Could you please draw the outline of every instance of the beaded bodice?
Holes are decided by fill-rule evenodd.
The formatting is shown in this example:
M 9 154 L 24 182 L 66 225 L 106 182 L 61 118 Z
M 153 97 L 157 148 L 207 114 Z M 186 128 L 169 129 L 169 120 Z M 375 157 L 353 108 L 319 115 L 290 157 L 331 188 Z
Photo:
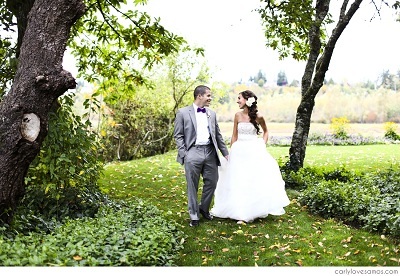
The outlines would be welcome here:
M 257 138 L 256 130 L 253 124 L 249 122 L 239 122 L 238 125 L 238 139 L 241 140 L 245 140 Z

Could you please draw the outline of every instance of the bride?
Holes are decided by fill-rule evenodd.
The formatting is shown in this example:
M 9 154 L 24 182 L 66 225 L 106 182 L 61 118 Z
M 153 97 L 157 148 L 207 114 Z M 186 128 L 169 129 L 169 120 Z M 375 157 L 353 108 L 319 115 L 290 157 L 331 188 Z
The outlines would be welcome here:
M 257 218 L 263 218 L 269 215 L 281 215 L 285 213 L 284 207 L 290 203 L 285 190 L 285 183 L 283 179 L 277 162 L 269 153 L 266 148 L 266 144 L 268 140 L 268 130 L 263 116 L 258 113 L 257 106 L 257 96 L 251 91 L 247 90 L 239 93 L 237 102 L 241 110 L 235 114 L 234 120 L 233 133 L 231 139 L 231 151 L 229 157 L 229 161 L 224 160 L 219 172 L 219 179 L 215 193 L 214 201 L 214 205 L 210 212 L 215 217 L 235 219 L 239 221 L 250 222 Z M 262 132 L 262 138 L 258 136 Z

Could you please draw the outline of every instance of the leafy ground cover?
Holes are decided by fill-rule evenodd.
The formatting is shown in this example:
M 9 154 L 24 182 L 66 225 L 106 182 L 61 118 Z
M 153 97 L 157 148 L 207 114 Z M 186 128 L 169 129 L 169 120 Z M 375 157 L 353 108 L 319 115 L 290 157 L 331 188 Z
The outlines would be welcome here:
M 210 221 L 201 220 L 199 228 L 189 228 L 186 201 L 186 185 L 183 168 L 175 161 L 176 151 L 162 155 L 126 162 L 115 162 L 107 165 L 104 174 L 99 183 L 103 191 L 112 197 L 127 200 L 139 197 L 160 209 L 168 219 L 175 220 L 180 225 L 186 236 L 183 242 L 184 247 L 177 262 L 178 266 L 292 266 L 400 266 L 400 251 L 398 241 L 391 240 L 384 236 L 348 226 L 332 219 L 327 220 L 311 214 L 297 202 L 299 194 L 296 190 L 287 190 L 291 202 L 283 216 L 271 216 L 246 224 L 237 224 L 235 220 L 217 219 Z M 392 166 L 398 162 L 400 156 L 399 145 L 370 145 L 366 146 L 307 146 L 306 165 L 330 167 L 346 166 L 350 169 L 362 171 L 370 171 Z M 275 159 L 284 158 L 288 151 L 288 147 L 267 147 Z

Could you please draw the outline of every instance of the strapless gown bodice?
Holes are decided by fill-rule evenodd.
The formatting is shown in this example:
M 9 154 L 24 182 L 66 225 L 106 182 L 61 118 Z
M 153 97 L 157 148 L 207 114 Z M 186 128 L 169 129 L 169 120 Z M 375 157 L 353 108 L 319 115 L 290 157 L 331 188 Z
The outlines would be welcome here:
M 257 134 L 256 129 L 252 123 L 248 122 L 239 122 L 238 125 L 238 140 L 246 140 L 253 139 L 257 138 Z

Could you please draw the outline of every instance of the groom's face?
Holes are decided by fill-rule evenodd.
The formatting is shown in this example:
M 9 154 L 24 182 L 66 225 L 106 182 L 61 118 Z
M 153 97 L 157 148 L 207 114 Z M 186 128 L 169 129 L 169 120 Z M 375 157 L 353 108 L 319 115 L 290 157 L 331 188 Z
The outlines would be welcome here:
M 207 106 L 207 108 L 210 104 L 212 99 L 211 95 L 211 91 L 209 90 L 207 90 L 205 94 L 199 96 L 200 98 L 200 102 L 202 107 Z

